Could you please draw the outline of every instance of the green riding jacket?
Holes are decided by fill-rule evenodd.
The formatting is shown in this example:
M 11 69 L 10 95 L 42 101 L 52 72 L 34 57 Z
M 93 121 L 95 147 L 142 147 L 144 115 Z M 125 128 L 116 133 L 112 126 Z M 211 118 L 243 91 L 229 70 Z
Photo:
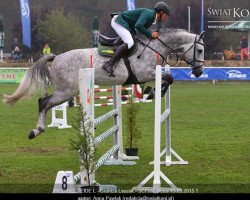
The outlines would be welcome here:
M 112 13 L 112 15 L 114 15 L 119 14 L 119 15 L 116 20 L 116 22 L 124 27 L 132 33 L 135 34 L 136 32 L 136 30 L 144 35 L 149 38 L 151 37 L 152 31 L 147 29 L 154 23 L 156 16 L 156 12 L 153 10 L 145 8 L 138 8 L 138 9 L 127 11 L 119 13 Z

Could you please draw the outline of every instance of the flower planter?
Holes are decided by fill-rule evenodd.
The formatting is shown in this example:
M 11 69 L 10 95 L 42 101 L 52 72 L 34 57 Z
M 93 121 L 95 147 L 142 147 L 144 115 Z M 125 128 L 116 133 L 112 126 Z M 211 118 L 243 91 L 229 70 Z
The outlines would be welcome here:
M 126 155 L 129 156 L 138 156 L 138 148 L 125 148 L 126 152 Z

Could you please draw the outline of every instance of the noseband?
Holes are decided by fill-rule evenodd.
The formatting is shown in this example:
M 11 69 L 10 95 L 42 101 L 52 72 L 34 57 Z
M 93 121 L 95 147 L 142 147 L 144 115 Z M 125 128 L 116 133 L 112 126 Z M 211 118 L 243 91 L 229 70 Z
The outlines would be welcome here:
M 172 52 L 176 57 L 176 62 L 177 64 L 179 60 L 182 61 L 185 61 L 186 63 L 191 65 L 192 70 L 196 68 L 199 68 L 203 66 L 204 65 L 204 61 L 196 59 L 196 44 L 200 44 L 200 45 L 204 46 L 204 44 L 198 41 L 197 40 L 197 35 L 196 35 L 194 43 L 182 54 L 178 54 L 175 49 L 174 49 L 168 45 L 159 38 L 157 38 L 160 43 L 161 43 L 169 49 L 171 50 L 171 54 Z M 161 54 L 156 50 L 149 46 L 149 45 L 152 40 L 152 39 L 150 40 L 148 44 L 146 44 L 137 38 L 135 39 L 145 47 L 141 54 L 138 56 L 136 57 L 139 59 L 146 48 L 149 48 L 155 52 L 160 55 L 163 60 L 162 64 L 162 66 L 164 61 L 168 64 L 169 64 L 163 55 Z M 184 55 L 192 49 L 193 47 L 193 59 L 189 59 L 187 61 L 184 57 Z M 197 66 L 195 66 L 195 62 L 203 63 L 201 65 Z M 181 61 L 180 63 L 181 66 Z

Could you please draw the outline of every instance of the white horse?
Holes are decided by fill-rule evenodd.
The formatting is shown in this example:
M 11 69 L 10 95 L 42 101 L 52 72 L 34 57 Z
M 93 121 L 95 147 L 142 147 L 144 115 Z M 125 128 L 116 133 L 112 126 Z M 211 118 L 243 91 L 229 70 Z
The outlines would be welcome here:
M 192 72 L 197 78 L 203 73 L 204 55 L 204 46 L 203 41 L 204 33 L 197 35 L 181 29 L 167 29 L 160 32 L 159 39 L 154 39 L 149 44 L 149 39 L 141 35 L 137 35 L 138 41 L 138 49 L 136 53 L 129 57 L 131 69 L 130 73 L 122 60 L 116 63 L 117 66 L 114 72 L 115 77 L 109 77 L 101 67 L 108 58 L 99 55 L 97 48 L 81 49 L 77 49 L 66 52 L 56 56 L 52 54 L 43 56 L 32 66 L 27 70 L 17 90 L 12 95 L 4 95 L 4 103 L 11 105 L 15 104 L 18 100 L 35 95 L 41 88 L 45 87 L 46 82 L 46 78 L 48 78 L 54 90 L 53 94 L 39 99 L 39 114 L 36 128 L 32 129 L 28 135 L 29 139 L 35 138 L 38 135 L 45 131 L 46 125 L 46 114 L 49 109 L 66 101 L 77 94 L 79 89 L 78 84 L 78 75 L 79 69 L 90 67 L 90 55 L 92 55 L 93 61 L 93 66 L 95 69 L 95 84 L 100 85 L 122 85 L 127 84 L 149 82 L 155 80 L 155 67 L 157 62 L 156 53 L 160 54 L 163 60 L 171 53 L 174 53 L 177 57 L 191 65 Z M 131 70 L 134 76 L 131 80 Z M 138 59 L 138 54 L 141 54 L 140 59 Z M 162 78 L 167 80 L 167 75 Z

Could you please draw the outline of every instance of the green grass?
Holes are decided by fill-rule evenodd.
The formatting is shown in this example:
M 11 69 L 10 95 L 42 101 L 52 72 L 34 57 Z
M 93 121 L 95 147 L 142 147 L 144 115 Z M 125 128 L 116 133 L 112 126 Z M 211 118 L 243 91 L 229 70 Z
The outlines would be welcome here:
M 161 166 L 162 171 L 176 186 L 187 190 L 194 189 L 200 193 L 250 193 L 250 171 L 249 167 L 250 157 L 250 84 L 219 84 L 215 85 L 209 84 L 177 84 L 172 85 L 171 95 L 172 147 L 183 159 L 189 161 L 188 165 Z M 38 96 L 30 100 L 20 101 L 13 107 L 7 107 L 0 101 L 0 193 L 51 193 L 57 172 L 61 170 L 72 170 L 76 174 L 79 170 L 79 163 L 77 155 L 70 147 L 69 139 L 77 137 L 74 129 L 59 130 L 55 128 L 47 128 L 46 132 L 33 140 L 28 140 L 27 136 L 30 130 L 36 126 L 38 108 L 37 103 Z M 137 185 L 153 170 L 153 166 L 148 164 L 153 159 L 154 123 L 154 103 L 140 105 L 139 118 L 142 133 L 142 137 L 139 142 L 139 159 L 136 166 L 104 166 L 98 170 L 96 180 L 102 184 L 116 184 L 120 190 L 128 190 Z M 0 89 L 0 94 L 11 93 L 16 89 L 17 85 L 1 84 Z M 108 150 L 111 145 L 112 137 L 98 147 L 98 155 Z M 76 108 L 68 108 L 68 123 L 72 125 L 74 116 L 77 111 Z M 112 120 L 97 127 L 97 135 L 103 132 L 112 124 Z M 97 117 L 112 108 L 98 107 L 95 111 Z M 47 125 L 51 123 L 51 112 L 48 112 Z M 124 130 L 124 143 L 126 140 L 126 130 Z M 164 127 L 163 125 L 162 138 L 164 137 Z M 162 150 L 165 144 L 162 140 Z M 127 105 L 123 105 L 124 110 Z

